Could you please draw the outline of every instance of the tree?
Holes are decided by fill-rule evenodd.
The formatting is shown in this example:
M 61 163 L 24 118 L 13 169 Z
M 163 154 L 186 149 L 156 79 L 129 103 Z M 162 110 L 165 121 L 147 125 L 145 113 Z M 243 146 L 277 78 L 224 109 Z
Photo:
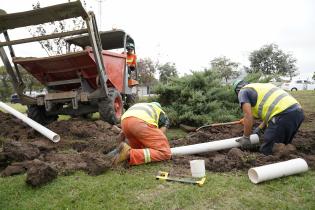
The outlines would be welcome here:
M 145 59 L 140 59 L 137 63 L 137 69 L 139 73 L 139 83 L 145 85 L 145 86 L 149 86 L 153 84 L 156 80 L 154 77 L 157 67 L 155 63 L 149 58 L 143 58 Z
M 222 79 L 223 78 L 224 78 L 226 83 L 227 83 L 229 79 L 233 79 L 239 76 L 239 72 L 236 69 L 238 68 L 239 64 L 235 62 L 233 62 L 229 59 L 224 56 L 223 57 L 219 57 L 212 60 L 211 62 L 211 66 L 212 70 L 217 71 Z
M 8 99 L 13 92 L 13 89 L 11 81 L 9 76 L 6 71 L 4 66 L 1 66 L 0 69 L 0 100 L 5 101 Z
M 68 20 L 56 21 L 51 22 L 43 24 L 40 24 L 34 27 L 27 27 L 28 30 L 30 34 L 34 37 L 41 36 L 53 33 L 58 33 L 67 31 L 72 30 L 77 30 L 82 29 L 86 27 L 85 22 L 81 17 L 77 18 L 73 18 Z M 46 51 L 47 55 L 51 56 L 54 55 L 59 55 L 65 53 L 67 49 L 65 40 L 62 38 L 55 38 L 57 39 L 52 39 L 39 41 L 40 44 L 42 48 Z M 33 9 L 37 9 L 41 8 L 39 1 L 37 3 L 33 4 L 32 5 Z M 74 46 L 69 50 L 76 51 L 78 50 L 78 47 Z M 84 0 L 82 5 L 86 6 L 86 4 Z
M 9 99 L 10 95 L 11 95 L 15 92 L 14 91 L 11 79 L 4 66 L 0 66 L 0 100 L 1 100 L 5 101 Z M 20 70 L 21 76 L 26 87 L 25 91 L 30 91 L 30 93 L 34 90 L 39 90 L 43 89 L 43 86 L 39 83 L 40 82 L 36 79 L 24 69 L 23 68 L 19 68 Z
M 285 53 L 277 47 L 279 46 L 275 44 L 268 44 L 270 45 L 265 45 L 261 48 L 252 52 L 251 53 L 249 57 L 250 64 L 251 70 L 250 68 L 250 73 L 254 73 L 261 72 L 266 75 L 275 75 L 288 76 L 291 78 L 299 74 L 296 65 L 296 61 L 297 61 L 291 54 Z
M 235 100 L 235 94 L 228 85 L 222 84 L 222 78 L 214 71 L 205 69 L 204 71 L 200 71 L 192 72 L 191 74 L 169 80 L 167 84 L 159 83 L 155 90 L 159 97 L 155 100 L 160 102 L 170 119 L 172 126 L 177 126 L 181 124 L 184 124 L 192 126 L 199 126 L 216 122 L 227 122 L 239 119 L 240 115 L 240 109 L 238 109 L 238 105 Z
M 37 90 L 42 90 L 44 87 L 38 80 L 29 73 L 23 68 L 20 67 L 21 76 L 23 79 L 24 85 L 25 83 L 26 91 L 30 91 L 28 92 L 32 93 L 32 91 Z
M 168 62 L 162 65 L 158 65 L 159 74 L 159 78 L 160 82 L 165 83 L 167 83 L 168 79 L 168 78 L 173 77 L 178 77 L 178 74 L 176 68 L 175 63 L 172 63 Z
M 314 71 L 312 79 L 315 80 L 315 73 Z

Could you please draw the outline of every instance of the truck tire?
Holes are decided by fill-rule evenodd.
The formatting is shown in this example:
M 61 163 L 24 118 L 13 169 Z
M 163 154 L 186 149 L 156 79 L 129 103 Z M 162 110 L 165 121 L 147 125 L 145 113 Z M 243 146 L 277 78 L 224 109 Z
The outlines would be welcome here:
M 116 89 L 110 88 L 109 87 L 108 94 L 108 99 L 99 101 L 98 106 L 100 117 L 103 120 L 109 123 L 114 125 L 120 123 L 120 119 L 122 115 L 123 111 L 123 104 L 121 95 Z
M 28 117 L 39 123 L 43 125 L 45 125 L 57 120 L 58 119 L 58 115 L 54 115 L 50 116 L 46 114 L 46 111 L 44 106 L 30 105 L 29 104 L 27 113 Z

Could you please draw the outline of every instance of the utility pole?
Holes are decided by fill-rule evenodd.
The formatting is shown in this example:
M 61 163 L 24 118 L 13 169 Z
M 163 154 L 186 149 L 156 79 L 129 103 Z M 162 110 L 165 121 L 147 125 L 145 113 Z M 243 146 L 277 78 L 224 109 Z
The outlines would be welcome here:
M 102 4 L 104 0 L 96 0 L 99 4 L 99 30 L 101 30 L 102 26 Z

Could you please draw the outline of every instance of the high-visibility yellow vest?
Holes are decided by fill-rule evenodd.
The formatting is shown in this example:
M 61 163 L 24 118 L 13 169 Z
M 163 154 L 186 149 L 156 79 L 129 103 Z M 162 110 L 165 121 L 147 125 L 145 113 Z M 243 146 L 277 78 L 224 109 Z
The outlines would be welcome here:
M 272 118 L 274 116 L 282 112 L 291 106 L 295 104 L 299 104 L 297 100 L 294 98 L 288 93 L 280 88 L 279 88 L 272 84 L 266 83 L 253 83 L 245 86 L 242 88 L 250 88 L 254 89 L 257 93 L 257 101 L 256 105 L 252 108 L 252 113 L 255 118 L 259 118 L 261 119 L 266 123 L 268 123 Z
M 135 117 L 155 126 L 158 127 L 158 123 L 161 112 L 164 113 L 164 112 L 161 108 L 156 105 L 152 103 L 139 103 L 130 107 L 122 116 L 121 120 L 122 120 L 128 117 Z

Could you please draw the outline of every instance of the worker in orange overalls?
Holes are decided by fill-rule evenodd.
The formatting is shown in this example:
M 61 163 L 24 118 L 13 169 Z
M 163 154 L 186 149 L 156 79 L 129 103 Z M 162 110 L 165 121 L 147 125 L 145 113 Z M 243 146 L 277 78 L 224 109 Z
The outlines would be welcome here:
M 130 43 L 128 43 L 126 47 L 127 51 L 127 58 L 128 72 L 130 76 L 132 70 L 133 72 L 136 68 L 136 62 L 137 58 L 135 53 L 134 51 L 135 47 L 134 49 L 134 44 Z
M 121 162 L 128 160 L 130 165 L 137 165 L 145 163 L 167 160 L 171 158 L 171 152 L 169 143 L 166 136 L 165 137 L 166 130 L 169 126 L 169 120 L 165 113 L 162 109 L 160 104 L 156 102 L 150 103 L 138 103 L 129 108 L 123 115 L 121 119 L 121 124 L 122 130 L 121 135 L 122 139 L 128 139 L 129 145 L 127 143 L 123 142 L 119 145 L 113 158 L 113 165 L 116 165 Z

